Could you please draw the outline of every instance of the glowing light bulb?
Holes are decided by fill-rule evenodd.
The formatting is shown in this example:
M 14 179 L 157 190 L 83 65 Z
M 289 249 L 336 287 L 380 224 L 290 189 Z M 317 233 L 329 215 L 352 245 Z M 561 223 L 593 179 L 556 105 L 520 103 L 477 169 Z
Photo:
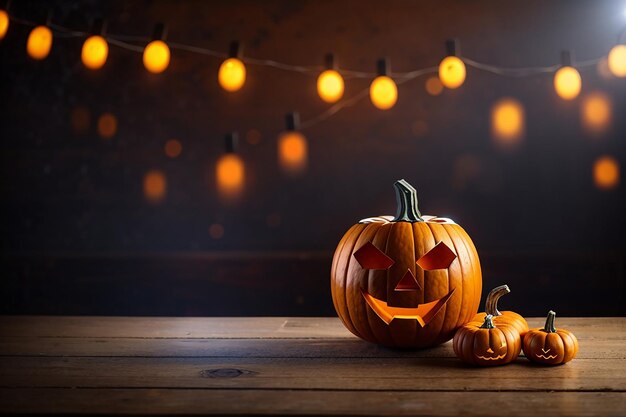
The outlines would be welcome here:
M 573 100 L 580 94 L 582 81 L 579 72 L 574 68 L 570 66 L 563 66 L 555 73 L 554 80 L 554 86 L 557 93 L 563 100 Z
M 608 58 L 608 67 L 612 74 L 618 77 L 626 77 L 626 45 L 621 44 L 613 47 L 609 53 Z
M 583 98 L 581 108 L 581 118 L 584 126 L 590 133 L 597 134 L 603 133 L 609 127 L 612 116 L 612 104 L 610 98 L 605 94 L 598 91 L 590 93 Z
M 0 10 L 0 39 L 4 38 L 7 32 L 9 25 L 9 18 L 8 13 L 4 10 Z
M 87 38 L 83 44 L 81 54 L 81 60 L 86 67 L 93 70 L 100 69 L 106 62 L 109 50 L 107 42 L 102 36 L 94 35 Z
M 160 202 L 165 198 L 167 189 L 167 181 L 165 176 L 163 172 L 159 170 L 150 170 L 144 175 L 143 182 L 143 189 L 145 198 L 151 203 L 156 204 Z
M 510 98 L 503 98 L 494 104 L 491 111 L 491 129 L 493 138 L 500 144 L 507 146 L 513 145 L 519 142 L 523 135 L 525 126 L 525 113 L 522 104 L 517 100 Z
M 375 107 L 382 110 L 386 110 L 391 108 L 396 104 L 398 96 L 397 86 L 391 78 L 385 75 L 380 75 L 374 79 L 370 86 L 370 98 Z
M 603 156 L 595 160 L 593 167 L 593 176 L 596 187 L 606 190 L 614 188 L 619 184 L 620 178 L 620 167 L 618 162 L 611 156 Z
M 227 91 L 232 92 L 238 91 L 244 85 L 246 78 L 246 70 L 245 66 L 241 60 L 235 57 L 232 57 L 225 60 L 220 66 L 218 74 L 218 81 L 221 87 Z
M 344 93 L 344 81 L 342 76 L 334 69 L 329 69 L 322 72 L 317 79 L 317 90 L 318 94 L 322 100 L 328 103 L 333 103 L 341 99 Z
M 278 143 L 278 154 L 280 166 L 287 174 L 295 176 L 305 171 L 308 161 L 308 144 L 306 139 L 299 131 L 287 131 L 280 136 Z
M 38 60 L 42 60 L 47 57 L 52 47 L 53 37 L 51 30 L 45 26 L 37 26 L 29 34 L 27 42 L 27 52 L 31 58 Z
M 439 66 L 439 79 L 444 86 L 450 89 L 455 89 L 459 87 L 464 83 L 466 76 L 466 70 L 465 65 L 461 59 L 456 56 L 446 56 L 441 62 Z
M 228 153 L 222 156 L 221 156 L 216 165 L 216 179 L 218 191 L 220 192 L 221 196 L 227 199 L 233 199 L 239 196 L 243 190 L 245 175 L 245 168 L 242 160 L 236 153 Z
M 160 40 L 152 40 L 145 48 L 143 54 L 143 62 L 146 69 L 152 73 L 158 74 L 166 70 L 169 65 L 170 59 L 170 50 L 166 43 Z

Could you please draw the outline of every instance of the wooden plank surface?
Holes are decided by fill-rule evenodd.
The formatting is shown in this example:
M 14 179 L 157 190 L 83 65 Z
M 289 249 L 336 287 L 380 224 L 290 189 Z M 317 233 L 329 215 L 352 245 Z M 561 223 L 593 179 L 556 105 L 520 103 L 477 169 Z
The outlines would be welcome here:
M 626 404 L 626 318 L 559 318 L 559 326 L 569 328 L 579 337 L 581 348 L 578 358 L 565 366 L 540 368 L 521 357 L 509 366 L 479 369 L 465 366 L 454 357 L 450 343 L 432 349 L 413 351 L 387 349 L 361 341 L 349 333 L 336 318 L 163 318 L 83 317 L 0 317 L 0 409 L 7 412 L 60 413 L 175 414 L 309 414 L 454 415 L 462 412 L 480 415 L 502 415 L 503 406 L 509 415 L 540 414 L 548 408 L 553 415 L 622 415 Z M 543 318 L 528 319 L 531 327 L 540 325 Z

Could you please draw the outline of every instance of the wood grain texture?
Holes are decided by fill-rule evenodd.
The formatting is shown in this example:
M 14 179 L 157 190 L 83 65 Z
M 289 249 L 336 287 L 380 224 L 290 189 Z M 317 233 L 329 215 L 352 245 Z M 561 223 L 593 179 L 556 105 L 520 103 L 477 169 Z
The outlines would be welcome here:
M 393 350 L 366 343 L 351 335 L 336 318 L 225 318 L 13 317 L 0 317 L 0 410 L 10 413 L 184 414 L 387 415 L 454 415 L 465 413 L 487 416 L 494 415 L 543 415 L 549 408 L 551 415 L 621 415 L 626 399 L 626 354 L 622 351 L 626 340 L 626 318 L 559 318 L 559 325 L 570 329 L 579 337 L 581 348 L 578 358 L 563 366 L 543 367 L 532 364 L 522 356 L 509 366 L 480 369 L 466 366 L 454 357 L 450 343 L 426 350 Z M 530 318 L 530 327 L 540 327 L 544 318 Z

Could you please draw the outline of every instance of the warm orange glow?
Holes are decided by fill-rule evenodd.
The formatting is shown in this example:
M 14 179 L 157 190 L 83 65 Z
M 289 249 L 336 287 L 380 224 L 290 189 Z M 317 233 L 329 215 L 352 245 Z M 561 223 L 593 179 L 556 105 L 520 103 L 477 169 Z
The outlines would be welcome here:
M 495 103 L 491 110 L 491 130 L 493 138 L 502 145 L 511 145 L 517 143 L 523 136 L 525 128 L 525 112 L 521 103 L 515 99 L 509 98 L 503 98 Z
M 221 239 L 224 235 L 224 226 L 218 223 L 216 223 L 209 226 L 209 233 L 210 237 L 216 240 Z
M 588 94 L 583 99 L 581 109 L 581 118 L 584 126 L 590 133 L 603 133 L 610 125 L 612 117 L 612 104 L 610 98 L 604 93 L 596 91 Z
M 166 142 L 164 149 L 166 156 L 167 156 L 171 158 L 175 158 L 179 156 L 181 154 L 182 150 L 182 146 L 181 142 L 175 139 L 171 139 Z
M 71 112 L 71 124 L 72 128 L 76 134 L 82 134 L 86 133 L 89 129 L 91 116 L 89 111 L 87 108 L 78 106 L 74 108 Z
M 578 96 L 581 90 L 581 78 L 579 72 L 574 68 L 570 66 L 563 66 L 555 73 L 554 80 L 554 86 L 557 93 L 563 100 L 573 100 Z
M 439 79 L 444 86 L 450 89 L 454 89 L 460 87 L 464 83 L 466 76 L 466 69 L 462 60 L 455 56 L 448 56 L 442 60 L 439 66 Z
M 0 39 L 4 38 L 7 32 L 9 25 L 9 18 L 8 13 L 4 10 L 0 10 Z
M 626 45 L 621 44 L 613 47 L 609 53 L 608 58 L 608 67 L 612 74 L 618 77 L 626 77 Z
M 222 197 L 229 199 L 233 199 L 239 196 L 243 190 L 245 178 L 245 169 L 243 161 L 237 154 L 231 153 L 227 153 L 218 160 L 216 167 L 216 180 L 218 190 Z
M 244 85 L 246 78 L 246 69 L 242 61 L 237 58 L 228 58 L 220 66 L 218 74 L 218 81 L 222 88 L 230 92 L 238 91 Z
M 396 104 L 398 96 L 397 86 L 393 80 L 387 76 L 377 76 L 370 85 L 370 98 L 375 107 L 382 110 L 386 110 L 391 108 Z
M 302 173 L 306 168 L 308 161 L 308 144 L 306 139 L 301 133 L 294 131 L 290 131 L 282 134 L 279 139 L 278 144 L 278 154 L 279 164 L 285 172 L 292 175 L 296 175 Z
M 27 52 L 31 58 L 38 60 L 42 60 L 47 57 L 52 47 L 53 37 L 51 30 L 45 26 L 36 26 L 30 33 L 27 42 Z
M 102 139 L 110 139 L 116 134 L 117 130 L 117 119 L 113 114 L 109 113 L 104 113 L 99 117 L 97 127 L 98 133 Z
M 254 128 L 247 131 L 245 136 L 246 140 L 249 144 L 256 145 L 258 145 L 262 140 L 262 135 L 260 131 Z
M 159 203 L 164 199 L 166 194 L 167 184 L 166 178 L 163 172 L 158 170 L 151 170 L 146 173 L 144 177 L 143 184 L 144 195 L 147 200 L 152 203 Z
M 81 60 L 86 67 L 93 70 L 100 69 L 106 62 L 109 50 L 107 42 L 102 36 L 94 35 L 87 38 L 83 44 L 81 55 Z
M 428 93 L 429 94 L 433 96 L 437 96 L 441 94 L 443 90 L 443 85 L 438 77 L 433 76 L 428 78 L 425 84 L 425 88 Z
M 329 103 L 333 103 L 339 100 L 343 96 L 344 90 L 344 81 L 342 76 L 335 70 L 329 69 L 320 74 L 317 80 L 317 90 L 318 94 L 322 100 Z
M 593 175 L 595 184 L 598 188 L 607 190 L 614 188 L 619 184 L 620 176 L 620 169 L 619 164 L 612 156 L 603 156 L 596 160 L 593 167 Z
M 146 69 L 151 72 L 156 74 L 165 71 L 169 65 L 170 59 L 170 50 L 166 43 L 160 40 L 154 40 L 145 47 L 143 54 L 143 62 Z

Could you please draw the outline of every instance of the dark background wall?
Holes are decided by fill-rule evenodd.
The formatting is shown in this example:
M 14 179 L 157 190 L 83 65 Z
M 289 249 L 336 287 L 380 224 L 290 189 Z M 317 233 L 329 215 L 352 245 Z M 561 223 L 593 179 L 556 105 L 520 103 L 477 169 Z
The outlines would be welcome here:
M 582 68 L 583 88 L 580 98 L 568 103 L 555 96 L 551 73 L 524 78 L 503 77 L 470 68 L 462 88 L 433 97 L 425 92 L 425 76 L 400 85 L 398 105 L 388 112 L 376 110 L 366 98 L 305 131 L 309 146 L 309 169 L 297 179 L 282 175 L 276 161 L 276 145 L 286 111 L 299 110 L 305 121 L 329 108 L 315 94 L 315 76 L 250 64 L 244 90 L 233 94 L 222 91 L 215 80 L 220 59 L 173 49 L 171 65 L 163 75 L 151 75 L 142 67 L 140 54 L 112 46 L 106 66 L 96 73 L 85 70 L 80 61 L 81 38 L 56 38 L 49 59 L 36 63 L 24 53 L 29 26 L 12 24 L 0 47 L 2 171 L 2 313 L 189 315 L 333 315 L 328 276 L 333 248 L 349 226 L 362 217 L 394 212 L 393 180 L 404 177 L 419 189 L 421 212 L 454 218 L 471 234 L 482 258 L 485 289 L 507 282 L 513 290 L 504 306 L 529 315 L 543 315 L 549 307 L 564 315 L 624 315 L 626 267 L 626 200 L 623 183 L 607 191 L 595 187 L 592 175 L 593 160 L 608 153 L 623 165 L 626 158 L 626 79 L 603 78 L 595 65 Z M 53 7 L 53 23 L 87 31 L 92 17 L 105 16 L 111 34 L 150 36 L 155 21 L 168 23 L 168 40 L 226 51 L 231 40 L 240 39 L 246 56 L 309 66 L 322 65 L 325 52 L 335 52 L 340 67 L 374 72 L 376 58 L 389 56 L 393 70 L 403 72 L 437 65 L 443 55 L 445 38 L 459 37 L 462 54 L 478 61 L 511 67 L 546 66 L 558 63 L 561 49 L 571 48 L 579 61 L 605 56 L 626 24 L 623 1 L 533 1 L 529 2 L 289 1 L 172 1 L 52 2 L 20 1 L 11 5 L 11 14 L 27 20 L 45 19 L 47 6 Z M 240 152 L 246 166 L 246 185 L 242 198 L 235 204 L 220 201 L 215 186 L 214 164 L 223 151 L 223 134 L 235 130 L 242 136 Z M 516 151 L 502 151 L 490 138 L 490 105 L 505 95 L 517 98 L 526 108 L 526 134 Z M 580 125 L 581 100 L 593 90 L 608 94 L 613 106 L 613 122 L 602 135 L 592 135 Z M 167 181 L 167 194 L 159 204 L 148 201 L 141 190 L 145 173 L 160 169 Z M 111 139 L 100 138 L 97 131 L 98 118 L 106 112 L 115 115 L 118 128 Z M 178 158 L 168 158 L 162 149 L 169 139 L 178 139 L 184 148 Z M 346 98 L 368 87 L 369 79 L 347 79 Z

